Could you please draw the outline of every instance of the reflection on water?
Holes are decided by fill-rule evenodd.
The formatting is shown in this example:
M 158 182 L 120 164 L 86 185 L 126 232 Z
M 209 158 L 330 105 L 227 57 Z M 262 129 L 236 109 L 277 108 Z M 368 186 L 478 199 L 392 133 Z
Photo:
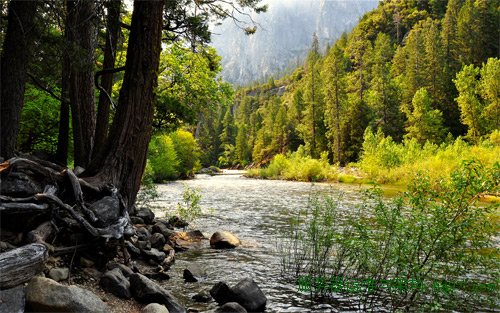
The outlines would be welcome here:
M 176 254 L 176 262 L 170 271 L 171 279 L 162 284 L 189 307 L 202 311 L 215 308 L 216 303 L 198 304 L 191 300 L 192 296 L 202 291 L 208 292 L 217 281 L 225 281 L 232 286 L 244 277 L 252 277 L 261 288 L 268 298 L 267 312 L 337 312 L 338 304 L 328 304 L 312 305 L 308 299 L 308 294 L 297 292 L 297 286 L 286 283 L 280 276 L 280 262 L 275 250 L 277 236 L 286 224 L 290 213 L 306 207 L 311 190 L 343 194 L 341 209 L 349 210 L 354 207 L 361 196 L 359 187 L 347 185 L 316 184 L 295 182 L 248 179 L 233 171 L 238 175 L 220 175 L 216 176 L 200 175 L 193 180 L 176 182 L 158 185 L 161 196 L 158 205 L 163 208 L 175 208 L 177 202 L 181 200 L 184 184 L 193 188 L 199 188 L 202 194 L 201 205 L 206 214 L 195 222 L 194 228 L 199 229 L 208 237 L 217 230 L 226 230 L 236 235 L 242 242 L 242 246 L 232 250 L 218 250 L 210 249 L 207 242 L 204 248 Z M 207 278 L 203 281 L 195 283 L 184 283 L 182 277 L 183 269 L 190 263 L 200 264 L 207 271 Z M 158 211 L 158 216 L 164 212 Z

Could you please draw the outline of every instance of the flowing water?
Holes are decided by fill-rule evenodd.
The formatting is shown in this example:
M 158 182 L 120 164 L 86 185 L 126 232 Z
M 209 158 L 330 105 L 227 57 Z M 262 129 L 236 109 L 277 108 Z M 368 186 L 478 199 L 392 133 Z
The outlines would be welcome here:
M 312 304 L 309 298 L 309 294 L 298 291 L 298 286 L 286 282 L 280 275 L 280 259 L 276 251 L 277 238 L 286 225 L 291 213 L 306 208 L 309 196 L 312 190 L 337 194 L 343 193 L 341 210 L 351 210 L 359 201 L 361 188 L 353 185 L 332 184 L 317 184 L 294 182 L 250 179 L 243 177 L 241 172 L 232 171 L 218 176 L 199 175 L 193 180 L 176 182 L 158 185 L 161 196 L 158 205 L 163 208 L 175 209 L 177 202 L 181 201 L 184 185 L 199 189 L 202 196 L 201 205 L 205 214 L 194 223 L 191 228 L 199 229 L 209 238 L 214 231 L 223 230 L 231 232 L 242 241 L 242 246 L 232 250 L 211 250 L 207 242 L 203 247 L 176 254 L 176 263 L 169 271 L 171 278 L 163 284 L 188 307 L 201 311 L 216 308 L 216 303 L 198 304 L 191 300 L 192 296 L 202 291 L 208 292 L 217 281 L 225 281 L 231 286 L 243 278 L 250 277 L 259 285 L 268 299 L 266 312 L 346 312 L 346 306 L 338 310 L 339 303 Z M 206 270 L 207 276 L 204 281 L 193 283 L 185 283 L 182 274 L 187 265 L 195 263 Z M 349 298 L 338 300 L 348 305 Z M 161 211 L 156 212 L 161 215 Z

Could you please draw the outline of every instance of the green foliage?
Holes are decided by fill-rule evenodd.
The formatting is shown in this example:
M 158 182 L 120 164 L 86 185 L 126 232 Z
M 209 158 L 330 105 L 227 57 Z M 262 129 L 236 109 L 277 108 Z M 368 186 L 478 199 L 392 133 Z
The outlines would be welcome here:
M 200 169 L 201 165 L 199 160 L 200 152 L 198 145 L 195 139 L 191 133 L 184 130 L 180 129 L 170 134 L 175 150 L 179 162 L 177 170 L 181 177 L 185 178 L 188 177 L 192 177 L 196 171 Z
M 173 180 L 179 178 L 184 178 L 193 176 L 195 172 L 201 168 L 199 158 L 200 152 L 196 141 L 191 133 L 184 130 L 178 130 L 169 134 L 160 134 L 153 137 L 149 146 L 148 158 L 153 172 L 153 178 L 154 182 L 162 182 L 168 180 Z
M 178 171 L 180 164 L 172 138 L 166 134 L 161 134 L 153 137 L 149 145 L 148 155 L 148 163 L 153 173 L 152 178 L 154 182 L 163 182 L 163 181 L 176 179 L 179 175 L 179 171 Z
M 156 208 L 156 206 L 152 204 L 158 200 L 160 195 L 158 191 L 157 185 L 155 183 L 155 174 L 151 165 L 150 161 L 148 159 L 146 166 L 142 179 L 141 184 L 141 188 L 137 195 L 136 201 L 135 203 L 136 207 L 141 207 Z
M 435 178 L 441 175 L 447 175 L 451 173 L 460 165 L 463 160 L 473 158 L 477 159 L 486 165 L 490 165 L 496 162 L 500 162 L 500 147 L 489 144 L 484 144 L 475 146 L 468 144 L 461 138 L 439 145 L 434 144 L 427 142 L 423 145 L 418 143 L 416 139 L 407 139 L 400 143 L 394 142 L 390 136 L 385 137 L 380 130 L 374 134 L 370 129 L 366 129 L 364 138 L 363 151 L 360 160 L 357 164 L 359 167 L 370 179 L 379 183 L 394 183 L 405 184 L 409 182 L 417 171 L 424 171 Z M 493 135 L 492 143 L 496 137 Z
M 273 158 L 267 168 L 248 171 L 248 176 L 253 177 L 258 177 L 276 179 L 280 179 L 300 181 L 317 181 L 336 180 L 338 173 L 337 167 L 328 164 L 327 158 L 327 154 L 323 153 L 321 159 L 315 159 L 310 157 L 306 152 L 305 147 L 300 147 L 297 151 L 286 155 L 278 154 Z
M 25 102 L 21 114 L 20 130 L 18 138 L 18 145 L 20 150 L 24 152 L 43 151 L 51 154 L 55 153 L 57 146 L 59 119 L 59 111 L 60 103 L 44 91 L 38 89 L 30 85 L 27 85 L 25 96 Z
M 198 218 L 202 215 L 202 212 L 200 204 L 201 197 L 200 190 L 191 188 L 184 184 L 184 189 L 182 199 L 182 203 L 177 203 L 177 212 L 176 212 L 181 219 L 187 222 L 191 222 Z
M 381 191 L 376 189 L 367 192 L 365 201 L 356 209 L 345 212 L 341 211 L 339 199 L 314 195 L 310 199 L 308 208 L 304 211 L 292 213 L 288 229 L 279 240 L 278 249 L 282 257 L 282 274 L 295 279 L 304 275 L 309 276 L 312 283 L 311 293 L 335 296 L 333 292 L 321 286 L 321 278 L 338 277 L 351 280 L 370 279 L 375 283 L 370 288 L 365 285 L 358 286 L 356 298 L 363 310 L 373 310 L 377 305 L 372 299 L 382 300 L 393 311 L 404 309 L 427 312 L 438 305 L 444 310 L 461 310 L 472 311 L 479 307 L 488 307 L 494 304 L 498 296 L 498 254 L 484 252 L 491 251 L 498 228 L 490 217 L 492 212 L 497 206 L 477 206 L 478 196 L 484 193 L 494 193 L 500 190 L 500 163 L 488 166 L 473 161 L 464 163 L 447 177 L 434 180 L 425 175 L 418 175 L 412 182 L 404 195 L 388 202 L 383 199 Z M 470 288 L 471 284 L 485 283 L 484 278 L 494 287 L 487 291 L 479 292 Z M 384 288 L 382 283 L 399 280 L 398 286 Z M 436 282 L 444 282 L 447 288 L 436 288 Z M 463 275 L 474 273 L 476 278 L 471 279 Z M 452 284 L 462 280 L 465 284 Z

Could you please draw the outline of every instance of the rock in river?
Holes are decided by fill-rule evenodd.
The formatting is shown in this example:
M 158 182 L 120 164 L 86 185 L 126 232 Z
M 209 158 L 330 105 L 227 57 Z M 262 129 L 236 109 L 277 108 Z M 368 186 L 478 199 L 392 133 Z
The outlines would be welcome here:
M 248 312 L 260 312 L 264 310 L 266 305 L 267 299 L 266 297 L 256 283 L 250 278 L 245 278 L 236 284 L 234 287 L 230 288 L 226 283 L 222 282 L 217 283 L 209 292 L 219 305 L 223 305 L 229 302 L 236 302 L 245 308 Z
M 217 309 L 216 308 L 215 313 L 247 313 L 247 310 L 239 304 L 236 302 L 228 302 Z
M 230 233 L 226 231 L 217 231 L 211 236 L 210 241 L 210 245 L 215 248 L 217 249 L 221 249 L 234 248 L 240 245 L 241 243 L 239 239 L 237 237 Z
M 143 275 L 135 273 L 130 276 L 131 290 L 134 297 L 139 301 L 145 303 L 157 303 L 162 304 L 166 306 L 170 313 L 185 313 L 186 311 L 184 307 L 179 303 L 177 299 L 172 296 L 169 292 L 154 282 Z

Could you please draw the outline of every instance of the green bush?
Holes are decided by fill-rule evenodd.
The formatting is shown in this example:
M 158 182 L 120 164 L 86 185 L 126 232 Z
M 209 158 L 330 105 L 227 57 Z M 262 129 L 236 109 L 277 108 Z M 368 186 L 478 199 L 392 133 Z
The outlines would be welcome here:
M 423 174 L 418 174 L 409 186 L 408 192 L 390 202 L 383 199 L 381 190 L 375 189 L 367 192 L 365 201 L 356 209 L 340 211 L 341 206 L 336 198 L 314 196 L 310 198 L 309 205 L 305 211 L 294 211 L 287 230 L 279 240 L 278 249 L 282 259 L 282 273 L 288 278 L 304 282 L 306 276 L 309 289 L 313 294 L 335 297 L 337 292 L 328 288 L 329 282 L 324 279 L 335 277 L 355 281 L 374 282 L 371 286 L 357 285 L 355 290 L 345 290 L 341 292 L 356 292 L 356 299 L 363 310 L 373 310 L 377 305 L 373 299 L 386 303 L 392 311 L 404 310 L 428 312 L 437 308 L 442 311 L 473 311 L 479 307 L 493 307 L 499 296 L 498 250 L 495 246 L 494 236 L 498 234 L 498 225 L 491 217 L 499 205 L 477 206 L 478 197 L 485 193 L 498 193 L 500 189 L 500 163 L 485 167 L 477 161 L 463 162 L 447 179 L 434 180 Z M 479 291 L 469 286 L 489 283 L 490 289 Z M 388 286 L 388 280 L 397 283 Z
M 177 157 L 179 161 L 178 165 L 177 170 L 181 177 L 185 178 L 194 176 L 194 173 L 201 168 L 199 147 L 194 137 L 190 132 L 180 129 L 170 134 L 176 153 Z
M 153 137 L 149 145 L 149 161 L 153 174 L 153 178 L 154 182 L 163 182 L 163 181 L 176 179 L 179 175 L 179 164 L 180 164 L 173 141 L 169 135 L 164 134 L 160 134 Z

